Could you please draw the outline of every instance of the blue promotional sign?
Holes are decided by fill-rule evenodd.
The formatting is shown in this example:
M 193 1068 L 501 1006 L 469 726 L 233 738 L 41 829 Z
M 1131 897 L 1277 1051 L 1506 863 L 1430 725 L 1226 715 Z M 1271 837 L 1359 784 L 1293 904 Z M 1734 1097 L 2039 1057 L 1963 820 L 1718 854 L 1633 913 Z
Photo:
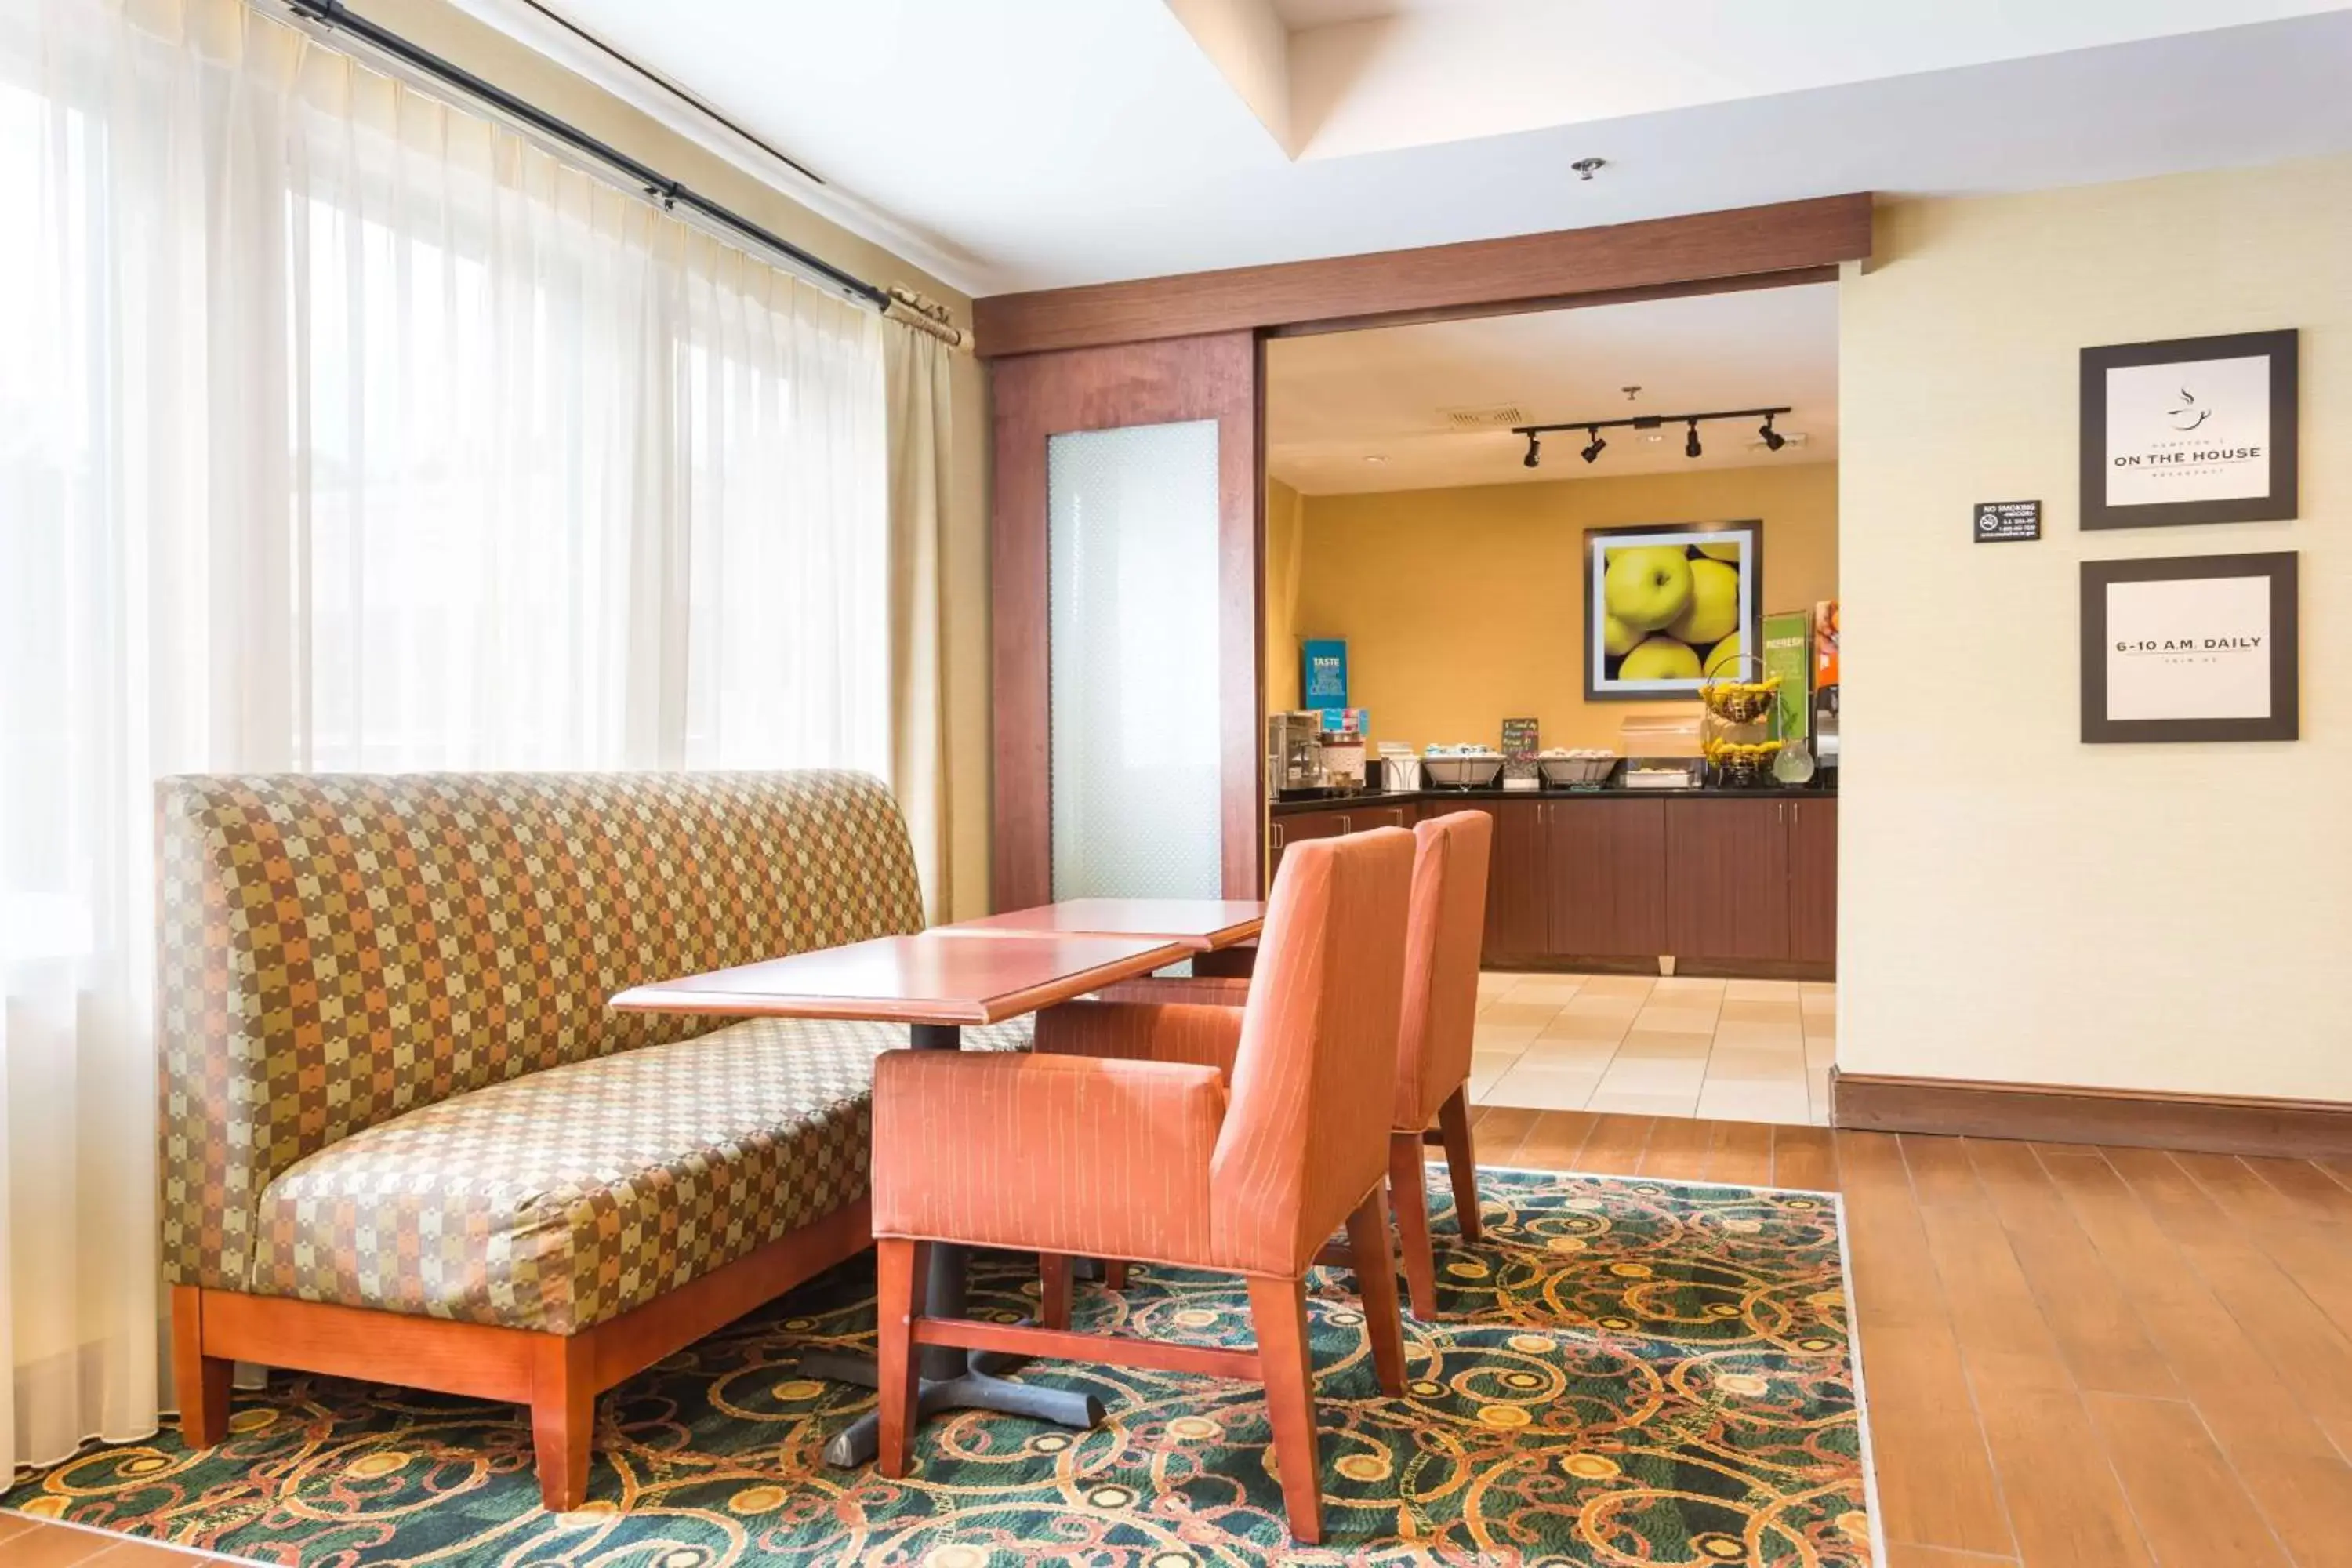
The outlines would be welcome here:
M 1347 646 L 1344 639 L 1305 639 L 1302 646 L 1302 708 L 1311 710 L 1347 708 L 1348 704 Z

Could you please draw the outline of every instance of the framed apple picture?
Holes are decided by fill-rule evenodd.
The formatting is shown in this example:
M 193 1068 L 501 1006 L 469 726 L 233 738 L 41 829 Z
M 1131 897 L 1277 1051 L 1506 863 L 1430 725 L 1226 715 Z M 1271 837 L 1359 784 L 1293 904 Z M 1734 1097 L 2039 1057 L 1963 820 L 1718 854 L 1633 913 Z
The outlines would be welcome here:
M 1733 674 L 1742 655 L 1760 652 L 1761 556 L 1759 520 L 1694 524 L 1667 524 L 1587 530 L 1584 536 L 1586 622 L 1584 644 L 1585 696 L 1591 700 L 1647 700 L 1696 697 L 1704 679 L 1718 669 Z

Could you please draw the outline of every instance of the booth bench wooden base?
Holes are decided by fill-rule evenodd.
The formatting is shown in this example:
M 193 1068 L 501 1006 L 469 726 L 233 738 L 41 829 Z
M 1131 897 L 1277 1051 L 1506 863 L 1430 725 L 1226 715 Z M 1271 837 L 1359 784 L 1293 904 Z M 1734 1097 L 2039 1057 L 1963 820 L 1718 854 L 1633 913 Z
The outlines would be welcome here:
M 232 1366 L 238 1359 L 276 1367 L 525 1405 L 530 1408 L 537 1469 L 544 1508 L 561 1512 L 585 1501 L 596 1395 L 872 1244 L 869 1203 L 864 1198 L 618 1318 L 568 1336 L 184 1285 L 172 1288 L 174 1380 L 183 1436 L 192 1449 L 214 1447 L 227 1436 Z

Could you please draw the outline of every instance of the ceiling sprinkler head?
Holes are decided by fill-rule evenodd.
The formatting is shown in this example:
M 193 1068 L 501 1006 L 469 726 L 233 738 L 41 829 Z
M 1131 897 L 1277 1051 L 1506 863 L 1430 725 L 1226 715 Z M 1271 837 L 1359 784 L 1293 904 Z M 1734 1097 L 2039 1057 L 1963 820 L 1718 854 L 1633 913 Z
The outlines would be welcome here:
M 1606 166 L 1607 160 L 1597 157 L 1586 157 L 1574 161 L 1570 167 L 1578 174 L 1581 181 L 1590 182 L 1594 178 L 1595 174 Z

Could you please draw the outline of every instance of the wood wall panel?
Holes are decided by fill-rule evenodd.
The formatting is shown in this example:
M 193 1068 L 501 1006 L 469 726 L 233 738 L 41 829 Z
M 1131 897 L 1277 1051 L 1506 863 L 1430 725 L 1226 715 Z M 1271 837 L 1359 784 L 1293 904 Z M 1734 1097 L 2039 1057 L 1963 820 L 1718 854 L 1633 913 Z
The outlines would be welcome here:
M 1254 333 L 1244 331 L 1029 355 L 991 366 L 994 463 L 992 527 L 992 680 L 994 736 L 992 909 L 998 911 L 1043 904 L 1052 900 L 1046 442 L 1055 434 L 1202 419 L 1219 422 L 1219 705 L 1223 897 L 1258 898 L 1262 804 L 1260 584 L 1263 520 L 1263 349 Z
M 1532 310 L 1597 293 L 1664 288 L 1816 268 L 1870 256 L 1872 197 L 1866 193 L 1575 230 L 992 297 L 974 302 L 977 350 L 990 357 L 1323 322 L 1361 325 L 1510 304 Z
M 1840 1129 L 1855 1129 L 2313 1159 L 2352 1157 L 2352 1104 L 2125 1091 L 2086 1087 L 1837 1073 L 1832 1078 L 1832 1121 Z

